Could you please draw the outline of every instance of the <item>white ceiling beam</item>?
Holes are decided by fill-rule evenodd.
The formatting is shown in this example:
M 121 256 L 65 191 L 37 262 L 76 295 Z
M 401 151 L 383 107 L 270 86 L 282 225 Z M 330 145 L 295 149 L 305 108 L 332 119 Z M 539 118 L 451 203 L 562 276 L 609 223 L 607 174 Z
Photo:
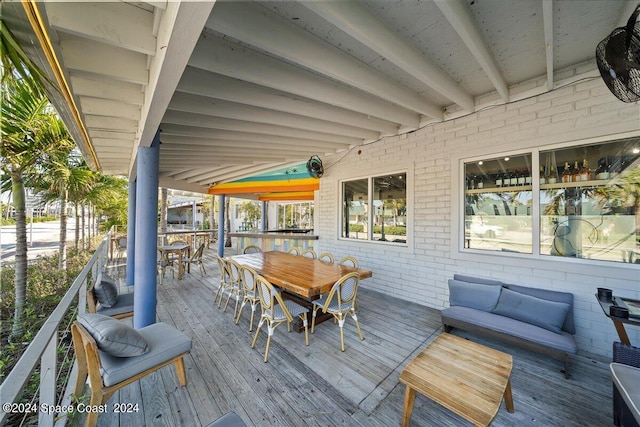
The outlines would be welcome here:
M 277 145 L 299 145 L 311 147 L 315 146 L 327 149 L 338 149 L 351 146 L 356 139 L 346 142 L 337 142 L 294 137 L 278 136 L 256 133 L 231 131 L 216 129 L 215 130 L 197 127 L 168 124 L 162 125 L 161 142 L 167 137 L 177 136 L 183 138 L 202 138 L 206 139 L 210 138 L 223 139 L 234 141 L 246 141 Z M 174 138 L 170 142 L 175 142 L 180 138 Z
M 313 141 L 279 137 L 271 141 L 263 141 L 249 138 L 245 139 L 232 134 L 232 138 L 226 138 L 222 135 L 218 135 L 215 131 L 205 137 L 165 134 L 165 132 L 161 132 L 161 143 L 169 146 L 178 145 L 219 145 L 224 144 L 232 146 L 235 144 L 254 144 L 257 146 L 269 146 L 274 148 L 283 147 L 283 149 L 291 149 L 300 148 L 316 150 L 326 152 L 331 152 L 340 149 L 348 148 L 349 144 L 328 143 L 320 141 Z
M 547 87 L 548 90 L 552 90 L 554 86 L 554 48 L 553 25 L 553 0 L 542 0 L 544 35 L 545 41 L 546 63 Z
M 281 136 L 297 138 L 324 140 L 332 142 L 344 143 L 353 145 L 362 143 L 361 139 L 350 137 L 324 133 L 306 131 L 288 127 L 265 124 L 232 119 L 222 119 L 199 114 L 168 110 L 163 119 L 163 123 L 170 123 L 182 125 L 189 125 L 198 127 L 216 129 L 254 133 L 262 133 L 274 136 Z
M 435 3 L 458 34 L 476 60 L 483 69 L 505 103 L 509 101 L 509 91 L 507 83 L 502 76 L 501 72 L 486 41 L 484 36 L 472 14 L 465 0 L 434 0 Z M 432 87 L 436 90 L 439 90 L 437 85 Z M 446 93 L 442 94 L 449 97 Z
M 421 51 L 411 45 L 397 32 L 392 29 L 384 22 L 370 13 L 368 9 L 358 2 L 330 2 L 301 2 L 301 4 L 377 53 L 420 81 L 468 111 L 474 111 L 474 100 L 472 96 L 461 88 L 454 80 L 441 71 L 439 67 L 427 59 Z M 442 116 L 435 116 L 427 114 L 436 119 L 442 119 Z
M 238 166 L 236 170 L 223 168 L 219 170 L 216 174 L 209 177 L 202 177 L 203 180 L 215 178 L 215 181 L 209 181 L 219 183 L 231 181 L 244 177 L 255 175 L 266 172 L 291 166 L 294 166 L 298 163 L 273 163 L 263 163 L 246 166 Z M 234 165 L 232 168 L 236 168 Z
M 81 96 L 88 96 L 96 98 L 106 99 L 131 104 L 142 105 L 144 98 L 142 85 L 138 84 L 108 80 L 103 79 L 96 76 L 83 76 L 71 74 L 71 84 L 76 95 Z
M 96 138 L 102 138 L 118 140 L 130 141 L 135 137 L 135 132 L 126 132 L 110 131 L 96 130 L 92 130 L 88 132 L 92 139 L 92 140 Z
M 305 147 L 299 147 L 295 148 L 289 147 L 275 147 L 271 145 L 255 143 L 234 141 L 233 145 L 227 140 L 211 140 L 204 144 L 174 144 L 163 146 L 160 150 L 166 153 L 177 152 L 185 152 L 189 151 L 194 152 L 206 153 L 213 152 L 211 153 L 227 152 L 232 153 L 249 150 L 256 155 L 263 150 L 269 153 L 289 153 L 296 156 L 303 155 L 309 155 L 318 154 L 318 150 L 313 148 Z M 327 150 L 329 153 L 331 150 Z
M 380 119 L 328 104 L 303 98 L 250 83 L 191 67 L 187 67 L 178 86 L 178 91 L 261 107 L 288 113 L 297 114 L 337 123 L 345 124 L 366 129 L 373 129 L 385 134 L 397 134 L 399 124 Z
M 84 114 L 100 115 L 126 118 L 134 120 L 140 120 L 140 106 L 133 104 L 125 104 L 119 101 L 101 99 L 92 97 L 80 96 L 79 101 Z
M 150 146 L 160 126 L 162 119 L 190 57 L 213 6 L 215 2 L 167 2 L 166 9 L 162 15 L 160 26 L 158 30 L 156 51 L 151 62 L 149 72 L 149 85 L 145 92 L 145 101 L 142 109 L 141 120 L 141 132 L 135 148 L 139 146 L 148 147 Z M 135 176 L 135 161 L 130 164 L 131 175 Z
M 254 106 L 179 92 L 173 96 L 168 108 L 172 110 L 196 113 L 216 117 L 221 117 L 267 124 L 271 124 L 332 134 L 341 135 L 364 139 L 375 139 L 381 137 L 379 132 L 336 123 L 329 122 L 295 114 L 281 112 Z
M 265 8 L 248 3 L 223 2 L 217 4 L 207 22 L 207 27 L 274 54 L 359 89 L 425 115 L 438 119 L 443 119 L 443 109 L 412 90 L 395 82 L 371 67 L 325 42 L 282 17 L 268 12 Z
M 146 85 L 148 81 L 148 72 L 146 68 L 146 56 L 136 52 L 72 36 L 67 35 L 60 38 L 60 46 L 63 53 L 65 65 L 68 69 L 99 75 L 106 76 L 115 80 Z
M 153 13 L 127 3 L 101 2 L 46 2 L 46 10 L 50 25 L 57 30 L 148 55 L 155 54 L 156 40 L 152 33 L 153 25 Z
M 85 115 L 85 124 L 89 130 L 109 130 L 125 132 L 134 132 L 138 130 L 138 121 L 128 119 L 104 116 Z
M 191 182 L 214 182 L 210 181 L 212 177 L 216 176 L 220 176 L 221 174 L 236 173 L 239 171 L 244 171 L 247 167 L 244 165 L 234 165 L 225 167 L 202 169 L 192 169 L 183 173 L 175 175 L 175 179 L 185 179 Z
M 421 117 L 416 113 L 381 99 L 293 65 L 286 63 L 269 56 L 211 35 L 200 39 L 189 62 L 190 66 L 206 70 L 308 98 L 397 123 L 414 129 L 418 127 Z
M 189 179 L 200 176 L 206 174 L 211 173 L 211 169 L 207 168 L 198 168 L 194 169 L 189 169 L 181 171 L 178 171 L 166 174 L 167 176 L 171 176 L 175 179 Z M 196 179 L 190 182 L 197 182 L 198 180 Z

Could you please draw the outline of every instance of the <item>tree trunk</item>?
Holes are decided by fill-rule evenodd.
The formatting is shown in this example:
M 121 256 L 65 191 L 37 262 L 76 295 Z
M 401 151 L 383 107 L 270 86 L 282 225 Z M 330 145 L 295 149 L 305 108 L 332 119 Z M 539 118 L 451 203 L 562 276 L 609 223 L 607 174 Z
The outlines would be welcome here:
M 67 235 L 67 192 L 66 188 L 62 188 L 60 194 L 60 208 L 61 212 L 60 223 L 60 231 L 59 254 L 59 268 L 61 272 L 66 272 L 67 260 L 66 233 Z M 64 275 L 66 279 L 66 274 Z
M 78 202 L 75 202 L 74 204 L 75 220 L 76 218 L 75 227 L 75 250 L 78 251 L 79 249 L 79 244 L 80 232 L 79 228 L 80 224 L 78 220 Z
M 91 249 L 92 231 L 92 205 L 90 201 L 89 203 L 87 213 L 87 221 L 88 227 L 87 226 L 88 239 L 88 244 L 86 249 L 89 250 Z
M 86 227 L 85 217 L 86 218 L 85 206 L 83 202 L 81 205 L 81 237 L 82 243 L 81 245 L 83 250 L 87 249 L 86 242 L 85 233 Z
M 11 172 L 12 185 L 13 205 L 15 209 L 16 235 L 15 264 L 15 292 L 14 315 L 12 330 L 12 337 L 19 338 L 23 335 L 23 313 L 26 300 L 27 268 L 27 243 L 26 220 L 26 197 L 23 179 L 20 171 L 12 167 Z
M 226 227 L 225 238 L 225 247 L 232 247 L 232 244 L 231 237 L 229 234 L 231 231 L 231 224 L 229 212 L 230 208 L 230 199 L 229 197 L 225 197 L 225 223 Z

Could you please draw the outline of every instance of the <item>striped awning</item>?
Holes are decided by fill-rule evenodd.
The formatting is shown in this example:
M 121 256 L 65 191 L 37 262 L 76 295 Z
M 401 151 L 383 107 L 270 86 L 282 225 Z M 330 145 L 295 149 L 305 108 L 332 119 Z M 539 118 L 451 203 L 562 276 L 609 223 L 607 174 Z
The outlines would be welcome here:
M 229 182 L 218 184 L 210 187 L 209 194 L 216 195 L 236 195 L 249 194 L 257 196 L 259 200 L 263 201 L 278 200 L 313 200 L 314 196 L 313 192 L 319 189 L 320 180 L 312 177 L 308 174 L 305 163 L 291 167 L 277 170 Z

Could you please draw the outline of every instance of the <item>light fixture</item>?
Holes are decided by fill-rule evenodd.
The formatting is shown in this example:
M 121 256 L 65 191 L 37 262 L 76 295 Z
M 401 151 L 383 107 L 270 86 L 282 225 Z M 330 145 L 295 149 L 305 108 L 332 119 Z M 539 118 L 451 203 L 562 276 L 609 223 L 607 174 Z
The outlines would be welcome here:
M 479 161 L 478 164 L 479 165 L 483 165 L 483 161 Z
M 511 159 L 509 157 L 505 157 L 504 159 L 505 161 L 509 161 Z
M 634 148 L 632 151 L 633 154 L 639 154 L 640 152 L 640 148 Z

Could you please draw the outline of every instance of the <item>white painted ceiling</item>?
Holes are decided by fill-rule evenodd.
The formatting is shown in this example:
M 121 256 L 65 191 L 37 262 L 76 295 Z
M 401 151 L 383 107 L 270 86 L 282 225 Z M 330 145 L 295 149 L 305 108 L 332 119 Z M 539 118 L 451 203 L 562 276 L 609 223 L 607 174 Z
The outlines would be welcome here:
M 598 76 L 593 53 L 598 42 L 627 20 L 638 1 L 608 0 L 367 0 L 363 1 L 171 2 L 56 2 L 34 3 L 74 102 L 55 92 L 52 98 L 89 164 L 107 174 L 134 176 L 138 146 L 149 146 L 160 128 L 160 185 L 177 189 L 205 192 L 211 185 L 306 161 L 312 155 L 324 156 L 430 124 L 547 91 L 580 79 Z M 28 52 L 54 79 L 54 69 L 27 20 L 28 14 L 20 3 L 2 3 L 4 20 L 25 46 Z

